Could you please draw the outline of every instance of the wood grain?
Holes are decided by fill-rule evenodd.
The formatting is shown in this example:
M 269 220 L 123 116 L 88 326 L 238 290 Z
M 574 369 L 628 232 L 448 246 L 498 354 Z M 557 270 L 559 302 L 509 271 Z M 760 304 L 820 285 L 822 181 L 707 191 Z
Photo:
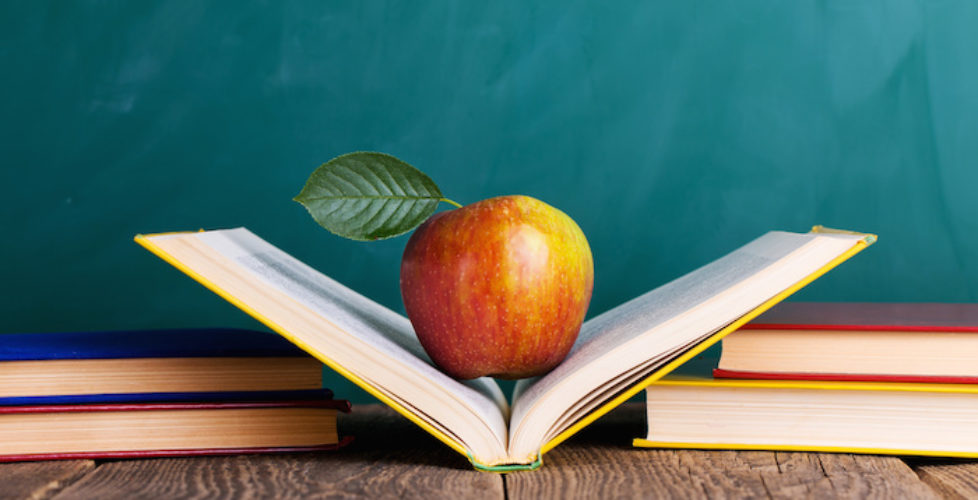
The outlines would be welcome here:
M 933 461 L 921 461 L 913 463 L 915 470 L 922 481 L 946 498 L 961 499 L 971 499 L 978 498 L 978 462 L 955 461 L 944 463 Z
M 69 461 L 32 462 L 0 464 L 0 498 L 7 499 L 46 499 L 58 493 L 61 489 L 70 484 L 83 475 L 94 469 L 95 463 L 90 460 L 73 460 Z
M 500 475 L 473 471 L 467 461 L 392 411 L 379 405 L 362 405 L 340 420 L 341 433 L 358 437 L 354 445 L 334 453 L 111 461 L 96 465 L 90 461 L 38 462 L 0 465 L 0 498 L 269 498 L 382 497 L 415 498 L 586 498 L 603 497 L 736 498 L 978 498 L 978 462 L 917 460 L 912 467 L 895 457 L 836 454 L 634 449 L 630 439 L 645 434 L 644 404 L 628 404 L 614 411 L 545 456 L 545 465 L 538 471 Z
M 512 474 L 506 477 L 507 495 L 511 499 L 556 497 L 569 498 L 619 497 L 712 498 L 886 498 L 893 497 L 936 498 L 935 492 L 922 482 L 904 462 L 894 457 L 796 453 L 634 449 L 630 442 L 633 437 L 645 435 L 644 405 L 628 404 L 617 409 L 574 438 L 545 455 L 545 466 L 538 471 Z
M 766 486 L 773 497 L 783 498 L 794 497 L 819 498 L 912 498 L 923 499 L 940 497 L 933 490 L 920 480 L 911 468 L 899 458 L 890 456 L 784 452 L 778 452 L 774 454 L 779 473 L 762 475 Z
M 135 460 L 103 463 L 93 472 L 60 493 L 58 499 L 91 498 L 110 499 L 158 497 L 163 498 L 282 498 L 385 497 L 412 498 L 480 498 L 503 499 L 502 476 L 474 471 L 465 459 L 389 409 L 376 405 L 355 407 L 353 415 L 340 417 L 341 435 L 354 435 L 358 439 L 347 448 L 335 452 L 289 455 L 258 455 L 200 458 Z

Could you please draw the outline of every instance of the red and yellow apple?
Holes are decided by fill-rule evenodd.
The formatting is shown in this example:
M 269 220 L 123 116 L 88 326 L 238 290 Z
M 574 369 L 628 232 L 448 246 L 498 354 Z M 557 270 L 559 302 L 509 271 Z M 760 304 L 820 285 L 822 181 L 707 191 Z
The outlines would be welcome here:
M 593 284 L 593 263 L 591 251 L 582 231 L 569 216 L 545 203 L 527 196 L 502 196 L 433 215 L 415 231 L 408 242 L 402 258 L 400 287 L 407 314 L 423 347 L 436 365 L 450 375 L 464 380 L 484 376 L 513 379 L 535 376 L 548 372 L 565 358 L 577 337 L 591 297 Z

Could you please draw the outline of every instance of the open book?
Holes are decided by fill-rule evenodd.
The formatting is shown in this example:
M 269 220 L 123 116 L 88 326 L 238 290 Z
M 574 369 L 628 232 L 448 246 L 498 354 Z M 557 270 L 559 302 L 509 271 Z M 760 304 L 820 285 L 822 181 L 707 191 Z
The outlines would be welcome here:
M 467 457 L 477 469 L 500 471 L 535 468 L 542 463 L 541 455 L 724 336 L 875 241 L 872 235 L 830 230 L 818 226 L 809 234 L 772 231 L 719 259 L 585 322 L 573 349 L 563 363 L 545 376 L 519 381 L 510 402 L 492 378 L 458 381 L 437 370 L 423 350 L 407 318 L 343 286 L 243 228 L 224 230 L 136 236 L 136 241 L 285 337 Z

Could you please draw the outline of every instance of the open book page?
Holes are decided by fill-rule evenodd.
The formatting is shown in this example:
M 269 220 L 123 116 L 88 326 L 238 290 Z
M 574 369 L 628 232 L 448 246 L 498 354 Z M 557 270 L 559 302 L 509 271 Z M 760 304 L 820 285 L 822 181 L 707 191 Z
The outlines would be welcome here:
M 577 342 L 566 360 L 550 373 L 540 378 L 522 381 L 517 385 L 510 427 L 510 454 L 515 457 L 533 453 L 548 440 L 612 396 L 643 378 L 675 355 L 702 340 L 774 296 L 815 272 L 856 244 L 863 237 L 856 235 L 829 235 L 771 232 L 717 260 L 669 283 L 587 321 L 583 326 Z
M 264 284 L 265 295 L 273 296 L 273 290 L 302 305 L 320 318 L 321 328 L 308 334 L 301 333 L 303 325 L 287 329 L 310 346 L 412 411 L 483 456 L 478 458 L 489 460 L 504 452 L 506 446 L 508 407 L 503 394 L 495 382 L 487 378 L 461 382 L 445 375 L 434 366 L 423 350 L 406 318 L 359 294 L 311 268 L 243 228 L 237 229 L 152 237 L 164 251 L 175 244 L 166 240 L 176 238 L 192 245 L 204 245 L 226 260 L 233 273 L 245 275 Z M 464 435 L 468 431 L 459 425 L 459 413 L 469 414 L 467 425 L 485 434 L 491 433 L 496 449 L 490 453 L 484 436 L 477 438 Z M 255 297 L 246 305 L 261 312 L 264 307 L 263 297 Z M 194 269 L 207 278 L 208 269 Z M 248 301 L 245 296 L 232 293 L 236 298 Z M 404 387 L 410 382 L 418 387 Z

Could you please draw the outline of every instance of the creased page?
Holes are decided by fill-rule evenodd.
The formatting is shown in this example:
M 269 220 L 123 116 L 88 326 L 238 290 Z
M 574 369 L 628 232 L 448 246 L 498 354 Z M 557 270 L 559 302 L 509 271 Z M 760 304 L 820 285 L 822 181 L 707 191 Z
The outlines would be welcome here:
M 379 352 L 418 373 L 457 399 L 460 405 L 471 408 L 495 434 L 502 436 L 502 444 L 506 444 L 508 408 L 504 396 L 496 383 L 490 379 L 477 379 L 463 383 L 445 375 L 434 366 L 421 347 L 407 318 L 357 293 L 299 261 L 245 229 L 211 231 L 190 235 L 248 271 L 269 285 L 279 290 Z M 369 380 L 371 374 L 367 373 L 362 376 Z M 327 345 L 324 353 L 330 354 Z
M 541 378 L 522 381 L 517 386 L 511 422 L 511 449 L 515 439 L 530 418 L 556 422 L 563 412 L 582 403 L 590 394 L 602 394 L 601 387 L 621 374 L 711 334 L 820 268 L 856 243 L 858 236 L 835 236 L 772 232 L 709 264 L 594 318 L 585 323 L 578 340 L 567 359 L 553 371 Z M 539 426 L 539 421 L 524 427 Z M 637 380 L 644 372 L 631 377 Z

